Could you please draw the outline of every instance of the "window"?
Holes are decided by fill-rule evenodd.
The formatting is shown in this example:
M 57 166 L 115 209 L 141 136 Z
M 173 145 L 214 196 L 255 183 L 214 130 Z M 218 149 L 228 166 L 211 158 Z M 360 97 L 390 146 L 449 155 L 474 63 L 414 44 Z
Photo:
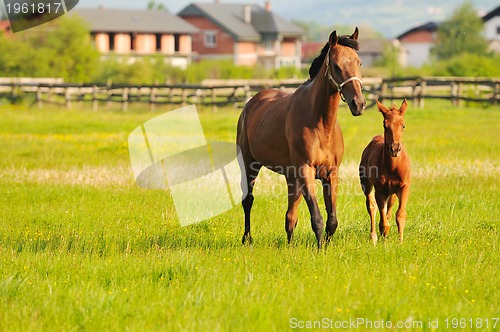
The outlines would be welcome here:
M 273 53 L 274 49 L 274 45 L 273 41 L 269 40 L 265 41 L 264 42 L 264 51 L 267 53 Z
M 217 44 L 217 32 L 215 31 L 205 31 L 204 34 L 204 43 L 205 47 L 210 48 L 215 48 Z
M 500 26 L 497 26 L 496 31 L 497 35 L 500 35 Z
M 110 51 L 114 51 L 115 49 L 115 33 L 109 33 L 109 49 Z
M 174 34 L 174 50 L 176 53 L 180 52 L 180 35 L 178 34 Z
M 155 35 L 156 43 L 156 51 L 161 51 L 162 49 L 162 36 L 161 34 L 157 34 Z
M 136 47 L 135 38 L 136 40 L 136 35 L 137 34 L 133 33 L 128 34 L 130 35 L 130 50 L 135 51 Z

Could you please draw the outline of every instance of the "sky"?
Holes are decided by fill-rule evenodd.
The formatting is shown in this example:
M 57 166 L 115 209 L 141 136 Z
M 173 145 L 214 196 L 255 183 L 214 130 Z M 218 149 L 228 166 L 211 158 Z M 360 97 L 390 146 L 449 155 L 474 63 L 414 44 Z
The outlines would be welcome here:
M 418 25 L 433 21 L 442 21 L 451 15 L 455 7 L 463 4 L 461 0 L 329 0 L 271 0 L 272 11 L 287 19 L 297 19 L 303 21 L 314 21 L 327 26 L 344 25 L 359 26 L 362 35 L 363 27 L 369 26 L 389 38 L 393 38 Z M 124 8 L 145 9 L 150 0 L 80 0 L 77 7 L 90 7 L 96 8 L 101 5 L 111 8 Z M 211 2 L 215 0 L 156 0 L 156 2 L 165 5 L 171 13 L 176 14 L 182 9 L 193 2 Z M 499 6 L 498 0 L 471 0 L 481 16 Z M 264 6 L 265 0 L 219 0 L 223 3 L 254 3 Z M 350 31 L 343 31 L 339 33 L 350 33 Z

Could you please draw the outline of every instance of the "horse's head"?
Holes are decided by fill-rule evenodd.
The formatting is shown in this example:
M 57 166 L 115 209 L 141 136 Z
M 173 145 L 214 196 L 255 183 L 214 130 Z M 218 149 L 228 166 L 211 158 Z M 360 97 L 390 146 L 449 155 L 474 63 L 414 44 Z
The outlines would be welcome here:
M 384 139 L 385 143 L 388 147 L 392 157 L 398 157 L 401 151 L 401 143 L 402 139 L 403 131 L 405 127 L 404 120 L 404 114 L 408 105 L 405 98 L 398 110 L 394 104 L 390 109 L 386 107 L 381 103 L 377 99 L 377 104 L 379 111 L 383 114 L 384 120 L 383 124 L 384 126 Z
M 339 92 L 341 97 L 348 105 L 352 114 L 355 116 L 361 115 L 366 107 L 366 101 L 362 93 L 361 70 L 361 61 L 356 51 L 359 47 L 357 42 L 359 31 L 357 27 L 351 36 L 344 36 L 338 37 L 334 30 L 329 37 L 329 47 L 325 62 L 326 69 L 325 73 L 333 88 Z

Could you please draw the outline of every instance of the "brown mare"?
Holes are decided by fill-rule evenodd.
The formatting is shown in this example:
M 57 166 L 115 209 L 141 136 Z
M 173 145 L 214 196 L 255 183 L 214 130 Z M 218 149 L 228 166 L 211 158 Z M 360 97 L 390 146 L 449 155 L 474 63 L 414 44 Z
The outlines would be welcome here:
M 404 126 L 404 114 L 407 107 L 406 98 L 398 110 L 394 104 L 390 110 L 377 100 L 377 105 L 384 118 L 384 136 L 375 136 L 364 150 L 361 159 L 359 170 L 361 185 L 366 198 L 366 205 L 371 221 L 371 240 L 377 242 L 377 236 L 375 226 L 375 218 L 377 205 L 380 213 L 379 229 L 382 236 L 387 237 L 390 229 L 389 221 L 391 216 L 391 212 L 397 196 L 399 205 L 396 215 L 396 221 L 401 243 L 403 239 L 403 234 L 406 221 L 406 205 L 409 197 L 410 181 L 410 160 L 407 152 L 401 143 Z
M 254 198 L 252 192 L 255 181 L 261 167 L 264 166 L 278 173 L 285 175 L 288 187 L 288 207 L 285 226 L 289 244 L 297 223 L 297 209 L 302 196 L 304 196 L 311 216 L 311 223 L 319 249 L 322 243 L 323 221 L 316 198 L 315 179 L 321 179 L 327 212 L 326 235 L 328 241 L 337 228 L 336 205 L 338 176 L 337 172 L 344 152 L 343 136 L 336 116 L 341 98 L 346 101 L 352 114 L 356 116 L 361 115 L 367 103 L 362 93 L 360 69 L 361 63 L 358 54 L 358 28 L 352 35 L 337 37 L 336 31 L 332 32 L 320 55 L 314 60 L 309 70 L 310 78 L 293 93 L 289 94 L 273 89 L 267 89 L 258 93 L 246 104 L 239 118 L 237 132 L 237 143 L 244 161 L 239 164 L 242 170 L 242 187 L 248 189 L 248 193 L 243 199 L 242 204 L 245 216 L 245 229 L 242 241 L 251 243 L 250 226 L 250 214 Z

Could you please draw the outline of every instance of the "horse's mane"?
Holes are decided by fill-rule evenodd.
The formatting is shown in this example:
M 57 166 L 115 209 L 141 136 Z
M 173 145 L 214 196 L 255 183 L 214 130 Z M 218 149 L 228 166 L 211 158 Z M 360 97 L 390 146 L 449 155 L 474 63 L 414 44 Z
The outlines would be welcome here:
M 327 42 L 321 51 L 319 56 L 314 59 L 310 67 L 309 72 L 310 77 L 308 81 L 313 80 L 318 73 L 324 61 L 328 51 L 329 47 L 329 43 Z M 338 44 L 349 47 L 355 50 L 359 50 L 359 42 L 355 39 L 351 39 L 349 35 L 345 35 L 338 38 Z

